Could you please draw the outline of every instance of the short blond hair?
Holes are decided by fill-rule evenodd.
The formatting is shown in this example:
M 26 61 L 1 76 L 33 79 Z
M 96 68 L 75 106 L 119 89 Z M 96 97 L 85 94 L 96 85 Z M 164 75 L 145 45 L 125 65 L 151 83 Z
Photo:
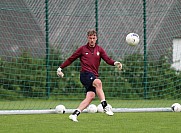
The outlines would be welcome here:
M 88 29 L 87 36 L 92 36 L 93 35 L 97 36 L 97 34 L 96 30 L 92 29 L 90 29 L 89 31 Z

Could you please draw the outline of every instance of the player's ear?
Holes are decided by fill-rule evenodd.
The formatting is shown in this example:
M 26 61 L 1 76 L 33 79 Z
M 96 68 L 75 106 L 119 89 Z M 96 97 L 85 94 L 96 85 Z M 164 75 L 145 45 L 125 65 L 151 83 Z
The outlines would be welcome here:
M 97 35 L 95 35 L 96 39 L 97 41 Z

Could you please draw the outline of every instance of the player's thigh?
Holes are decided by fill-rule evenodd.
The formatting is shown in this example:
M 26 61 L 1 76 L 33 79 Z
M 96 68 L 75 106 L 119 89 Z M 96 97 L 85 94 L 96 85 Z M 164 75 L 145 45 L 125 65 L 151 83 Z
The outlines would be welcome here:
M 80 76 L 80 80 L 83 85 L 87 88 L 91 86 L 92 86 L 93 81 L 96 79 L 95 75 L 93 73 L 89 72 L 81 72 Z

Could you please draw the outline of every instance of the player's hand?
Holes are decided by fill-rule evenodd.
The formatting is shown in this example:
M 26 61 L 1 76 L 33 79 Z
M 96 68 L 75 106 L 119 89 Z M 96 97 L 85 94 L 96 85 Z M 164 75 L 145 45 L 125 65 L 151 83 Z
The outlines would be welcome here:
M 57 70 L 57 76 L 63 78 L 64 75 L 61 68 L 59 67 Z
M 116 61 L 115 60 L 114 64 L 118 69 L 119 70 L 123 69 L 122 68 L 122 64 L 120 62 Z

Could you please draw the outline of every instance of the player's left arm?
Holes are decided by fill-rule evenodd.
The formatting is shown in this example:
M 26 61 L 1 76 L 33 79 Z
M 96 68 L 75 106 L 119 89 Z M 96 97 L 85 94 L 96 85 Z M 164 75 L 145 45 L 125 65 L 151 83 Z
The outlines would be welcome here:
M 123 69 L 122 68 L 122 64 L 118 61 L 115 61 L 114 64 L 118 69 L 119 70 Z
M 101 48 L 101 57 L 106 63 L 110 65 L 115 66 L 119 69 L 117 70 L 121 70 L 122 69 L 122 65 L 119 61 L 115 61 L 108 56 L 104 49 Z

